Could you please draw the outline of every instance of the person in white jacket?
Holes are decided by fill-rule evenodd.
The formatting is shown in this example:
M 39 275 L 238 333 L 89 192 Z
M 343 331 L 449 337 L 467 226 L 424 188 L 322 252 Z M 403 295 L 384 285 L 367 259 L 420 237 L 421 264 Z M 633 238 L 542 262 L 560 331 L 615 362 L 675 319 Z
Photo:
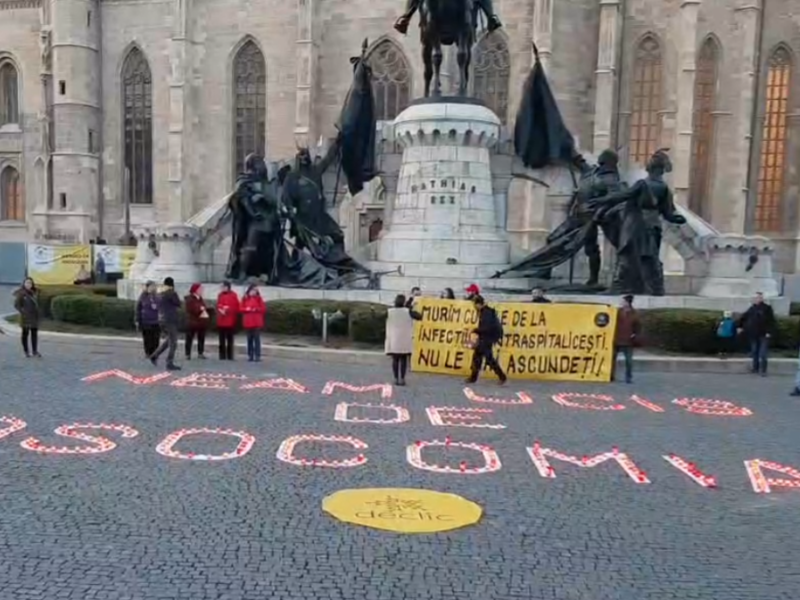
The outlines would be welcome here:
M 405 377 L 408 367 L 409 360 L 413 349 L 413 321 L 422 319 L 421 315 L 406 303 L 406 297 L 401 294 L 395 298 L 394 307 L 389 309 L 387 315 L 385 345 L 385 353 L 392 358 L 392 367 L 395 385 L 405 386 Z

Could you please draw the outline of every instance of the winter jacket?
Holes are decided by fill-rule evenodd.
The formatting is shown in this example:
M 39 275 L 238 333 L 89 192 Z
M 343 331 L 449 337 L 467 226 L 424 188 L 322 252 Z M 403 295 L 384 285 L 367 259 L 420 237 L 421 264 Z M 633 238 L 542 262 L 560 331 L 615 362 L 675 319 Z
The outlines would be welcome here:
M 266 306 L 261 296 L 257 294 L 252 296 L 245 296 L 241 302 L 242 321 L 244 329 L 263 329 L 265 321 Z
M 236 327 L 240 310 L 240 303 L 237 293 L 232 291 L 224 291 L 219 294 L 217 301 L 216 314 L 217 328 L 232 328 Z
M 35 329 L 39 327 L 40 313 L 38 298 L 38 290 L 28 290 L 24 288 L 20 288 L 15 294 L 14 308 L 20 313 L 20 325 L 24 328 Z
M 637 311 L 632 308 L 620 308 L 617 314 L 617 319 L 615 337 L 615 346 L 622 347 L 638 346 L 638 341 L 636 338 L 640 333 L 640 323 Z
M 169 326 L 173 326 L 177 327 L 179 323 L 179 310 L 181 306 L 181 300 L 173 288 L 166 288 L 159 296 L 159 321 L 162 325 Z
M 392 308 L 388 309 L 387 315 L 385 341 L 385 354 L 411 354 L 413 350 L 413 320 L 421 320 L 421 315 L 415 311 L 404 307 L 402 308 Z
M 499 317 L 494 309 L 488 306 L 483 306 L 479 311 L 479 318 L 478 325 L 474 332 L 478 337 L 478 343 L 483 345 L 487 344 L 492 345 L 502 340 L 503 334 L 503 329 Z
M 763 302 L 759 304 L 753 304 L 743 313 L 739 319 L 739 325 L 744 331 L 747 336 L 752 339 L 756 339 L 774 333 L 776 323 L 773 310 L 771 306 Z
M 185 297 L 185 308 L 187 316 L 187 324 L 189 329 L 194 330 L 203 330 L 207 329 L 210 320 L 208 311 L 204 299 L 193 294 L 191 294 Z
M 148 327 L 158 325 L 159 321 L 159 299 L 157 294 L 144 291 L 139 297 L 136 304 L 135 313 L 135 321 L 141 326 Z

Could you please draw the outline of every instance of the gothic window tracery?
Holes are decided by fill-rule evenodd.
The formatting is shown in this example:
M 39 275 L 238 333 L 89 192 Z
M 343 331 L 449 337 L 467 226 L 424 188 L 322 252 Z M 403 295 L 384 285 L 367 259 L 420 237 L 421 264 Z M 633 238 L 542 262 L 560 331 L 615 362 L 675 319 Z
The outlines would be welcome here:
M 641 41 L 636 50 L 633 71 L 629 144 L 629 158 L 632 163 L 644 164 L 657 149 L 661 130 L 661 121 L 660 116 L 662 89 L 662 60 L 660 44 L 653 36 L 647 36 Z
M 255 153 L 265 157 L 266 150 L 266 61 L 260 49 L 253 40 L 248 40 L 239 49 L 234 59 L 233 69 L 234 89 L 234 157 L 235 175 L 243 172 L 245 159 L 248 154 Z
M 409 105 L 411 92 L 411 74 L 409 65 L 401 49 L 393 42 L 389 40 L 382 40 L 370 53 L 367 60 L 372 70 L 377 120 L 392 120 Z
M 510 55 L 505 38 L 499 34 L 495 33 L 490 35 L 484 35 L 476 47 L 474 54 L 473 85 L 474 95 L 496 114 L 505 125 L 507 120 L 508 110 L 510 70 Z
M 153 204 L 153 199 L 152 76 L 147 59 L 139 48 L 133 48 L 126 57 L 122 70 L 123 98 L 124 148 L 125 185 L 128 201 L 133 204 Z
M 0 61 L 0 127 L 9 124 L 19 124 L 19 104 L 18 71 L 13 63 L 10 60 Z
M 14 221 L 25 222 L 25 208 L 23 196 L 23 186 L 19 172 L 13 167 L 7 166 L 0 173 L 0 221 Z
M 775 232 L 783 230 L 781 205 L 784 192 L 788 105 L 790 93 L 792 61 L 787 48 L 779 47 L 771 55 L 768 64 L 764 98 L 765 108 L 762 128 L 754 227 L 757 232 Z
M 708 38 L 702 46 L 697 60 L 694 99 L 693 132 L 692 163 L 689 202 L 690 209 L 704 218 L 709 219 L 707 203 L 711 178 L 714 144 L 714 121 L 713 112 L 715 108 L 718 77 L 719 48 L 714 38 Z

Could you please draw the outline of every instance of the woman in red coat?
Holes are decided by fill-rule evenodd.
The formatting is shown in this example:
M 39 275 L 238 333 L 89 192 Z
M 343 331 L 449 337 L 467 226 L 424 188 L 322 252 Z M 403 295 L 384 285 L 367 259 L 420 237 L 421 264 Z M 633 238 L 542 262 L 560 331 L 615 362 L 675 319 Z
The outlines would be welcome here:
M 194 337 L 197 341 L 198 358 L 205 359 L 204 351 L 205 341 L 205 336 L 209 321 L 209 314 L 202 295 L 202 288 L 200 283 L 194 283 L 190 288 L 190 293 L 185 299 L 185 308 L 187 315 L 187 327 L 185 343 L 185 351 L 186 359 L 190 361 Z
M 247 342 L 248 360 L 251 362 L 259 362 L 261 359 L 261 347 L 260 334 L 265 322 L 266 306 L 260 294 L 256 285 L 250 285 L 247 289 L 241 303 L 241 311 L 243 315 L 243 326 L 246 332 Z
M 234 346 L 234 335 L 238 320 L 238 316 L 240 311 L 240 304 L 238 296 L 236 292 L 232 291 L 230 282 L 224 282 L 221 291 L 218 296 L 216 314 L 218 335 L 219 337 L 219 356 L 220 360 L 233 360 Z

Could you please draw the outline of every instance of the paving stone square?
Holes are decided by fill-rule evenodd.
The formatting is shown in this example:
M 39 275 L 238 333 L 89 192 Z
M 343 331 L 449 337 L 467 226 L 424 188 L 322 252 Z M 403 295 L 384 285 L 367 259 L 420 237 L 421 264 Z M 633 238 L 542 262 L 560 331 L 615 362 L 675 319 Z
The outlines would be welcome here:
M 41 360 L 23 358 L 16 339 L 0 335 L 0 414 L 26 423 L 0 421 L 0 600 L 66 599 L 363 600 L 796 600 L 800 586 L 800 490 L 772 485 L 771 493 L 755 493 L 744 462 L 759 459 L 800 470 L 800 401 L 789 397 L 790 378 L 776 377 L 640 374 L 632 384 L 510 382 L 504 389 L 489 381 L 476 384 L 469 399 L 458 379 L 410 374 L 407 387 L 392 387 L 391 398 L 382 398 L 380 389 L 359 393 L 337 387 L 323 394 L 330 381 L 359 386 L 389 383 L 391 370 L 288 360 L 259 363 L 192 361 L 179 374 L 163 377 L 132 348 L 44 339 Z M 457 494 L 484 507 L 479 524 L 445 533 L 402 535 L 339 522 L 322 511 L 322 499 L 338 490 L 376 487 L 417 488 Z M 721 416 L 692 413 L 671 401 L 682 398 L 719 399 L 749 410 L 752 414 Z M 286 439 L 303 435 L 354 437 L 368 447 L 360 450 L 345 442 L 299 441 L 292 456 L 309 464 L 291 464 L 276 457 Z M 673 452 L 716 481 L 717 488 L 703 487 L 663 459 Z M 156 380 L 140 386 L 114 376 L 87 382 L 82 378 L 112 369 Z M 481 453 L 460 444 L 488 446 L 497 454 L 499 471 L 470 473 L 485 465 Z M 629 474 L 612 458 L 590 469 L 594 456 L 615 448 L 634 464 Z M 246 432 L 252 439 L 210 432 L 186 435 L 169 448 L 170 433 L 203 428 Z M 103 448 L 103 443 L 69 436 L 104 438 L 117 446 L 95 454 L 63 454 L 61 448 Z M 427 464 L 452 469 L 444 474 L 418 469 L 406 459 L 410 445 Z M 252 384 L 276 378 L 290 379 L 308 390 L 268 389 Z M 543 476 L 530 455 L 533 448 L 542 449 L 555 477 Z M 335 419 L 340 403 L 390 404 L 404 410 L 350 405 L 346 421 Z M 792 474 L 762 469 L 767 479 L 795 481 Z M 488 395 L 517 401 L 507 405 L 475 401 Z M 570 405 L 623 406 L 622 410 L 591 410 Z M 171 384 L 196 372 L 207 374 L 181 386 Z M 62 428 L 80 423 L 103 424 L 107 429 Z M 445 411 L 443 407 L 492 410 L 488 413 Z M 502 428 L 464 427 L 447 423 L 506 425 Z M 577 465 L 558 459 L 558 452 L 577 457 Z M 355 461 L 352 467 L 332 468 L 325 463 Z M 611 399 L 577 397 L 566 394 L 602 394 Z M 232 453 L 226 460 L 190 460 Z M 395 423 L 356 422 L 352 419 L 404 421 Z M 426 442 L 447 440 L 443 446 L 425 446 Z

